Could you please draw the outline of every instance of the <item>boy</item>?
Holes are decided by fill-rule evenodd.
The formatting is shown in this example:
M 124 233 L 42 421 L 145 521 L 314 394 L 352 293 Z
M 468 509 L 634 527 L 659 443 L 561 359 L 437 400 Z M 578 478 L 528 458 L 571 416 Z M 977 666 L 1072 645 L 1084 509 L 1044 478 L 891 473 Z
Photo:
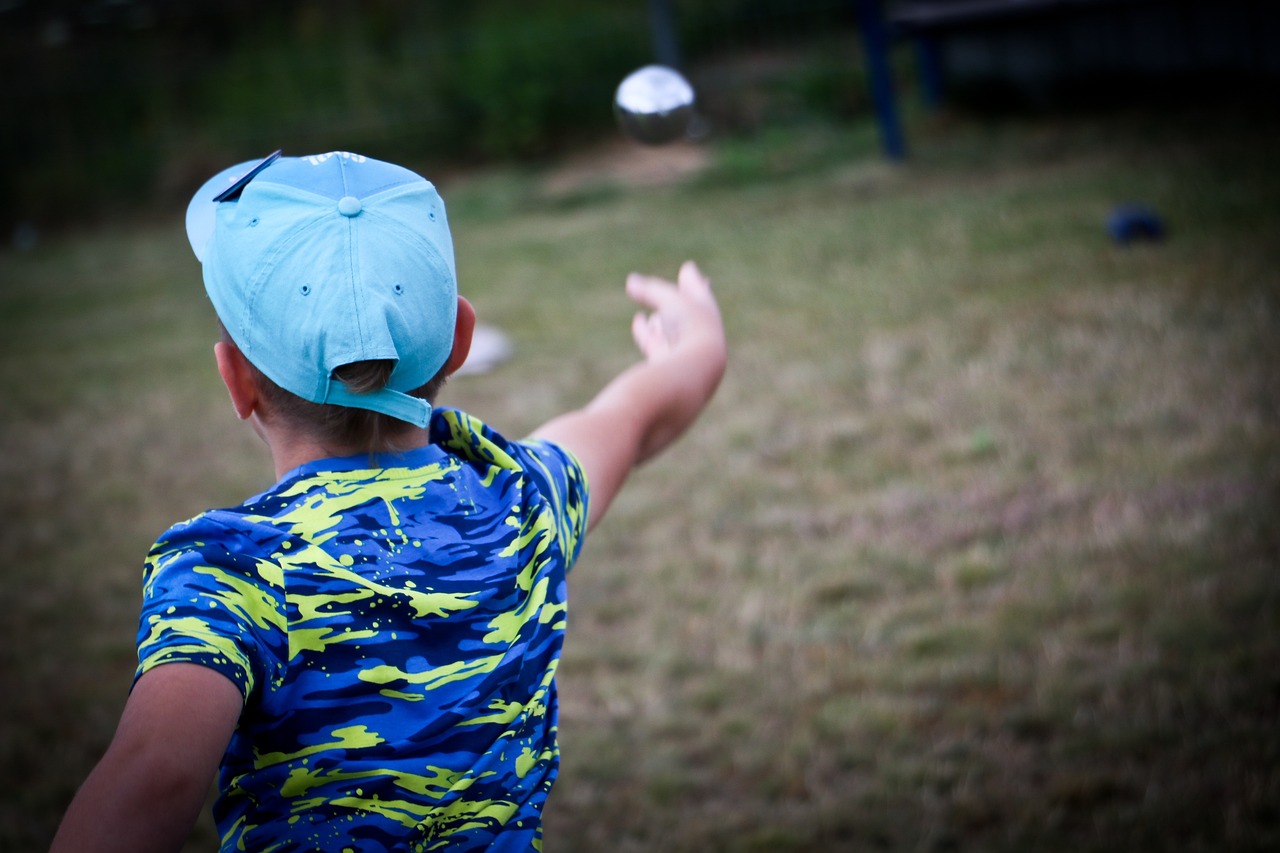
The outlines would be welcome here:
M 643 359 L 617 376 L 582 409 L 554 418 L 523 442 L 511 442 L 464 413 L 431 408 L 442 381 L 465 361 L 476 316 L 457 290 L 452 246 L 442 202 L 431 183 L 401 167 L 348 153 L 282 159 L 276 154 L 249 170 L 237 166 L 212 179 L 191 202 L 186 226 L 223 332 L 214 355 L 237 416 L 249 421 L 270 449 L 278 484 L 237 507 L 208 512 L 172 528 L 154 545 L 146 565 L 137 675 L 114 740 L 65 813 L 53 850 L 172 850 L 181 847 L 201 807 L 216 768 L 220 792 L 214 810 L 224 851 L 541 849 L 541 812 L 557 770 L 555 670 L 564 636 L 566 572 L 633 466 L 661 451 L 691 424 L 717 387 L 727 357 L 718 309 L 707 282 L 692 262 L 681 266 L 676 284 L 632 274 L 626 292 L 643 307 L 631 327 Z

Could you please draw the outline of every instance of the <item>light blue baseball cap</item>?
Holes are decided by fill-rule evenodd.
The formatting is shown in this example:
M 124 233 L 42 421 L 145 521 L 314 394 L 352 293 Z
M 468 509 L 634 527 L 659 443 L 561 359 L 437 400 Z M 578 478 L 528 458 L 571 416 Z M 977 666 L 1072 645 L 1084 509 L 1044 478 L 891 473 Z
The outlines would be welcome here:
M 424 427 L 430 418 L 431 404 L 407 393 L 427 383 L 444 365 L 452 349 L 457 307 L 455 259 L 443 201 L 432 183 L 403 167 L 347 152 L 281 158 L 278 151 L 264 160 L 238 164 L 214 176 L 191 198 L 186 217 L 187 235 L 202 266 L 206 292 L 229 335 L 250 362 L 279 386 L 309 401 L 373 410 Z M 369 393 L 355 394 L 332 376 L 335 369 L 348 363 L 383 359 L 396 362 L 386 387 Z

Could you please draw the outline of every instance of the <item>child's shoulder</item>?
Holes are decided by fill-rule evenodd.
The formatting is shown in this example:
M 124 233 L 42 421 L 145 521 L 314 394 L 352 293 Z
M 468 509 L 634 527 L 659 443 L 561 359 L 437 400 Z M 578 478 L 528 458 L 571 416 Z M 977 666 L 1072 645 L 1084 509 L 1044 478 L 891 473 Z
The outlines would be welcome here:
M 566 449 L 541 439 L 510 440 L 484 421 L 458 409 L 438 407 L 433 413 L 430 425 L 431 443 L 468 462 L 489 465 L 515 472 L 545 469 L 548 464 L 577 469 L 578 463 Z
M 429 426 L 430 442 L 450 454 L 469 462 L 478 462 L 515 470 L 521 466 L 518 458 L 520 449 L 518 443 L 509 440 L 486 422 L 459 409 L 438 407 L 433 412 Z
M 156 539 L 147 556 L 147 569 L 153 568 L 182 556 L 209 564 L 230 567 L 244 560 L 252 562 L 279 549 L 287 534 L 270 524 L 268 520 L 258 517 L 247 511 L 248 503 L 236 507 L 207 510 L 191 518 L 175 523 Z

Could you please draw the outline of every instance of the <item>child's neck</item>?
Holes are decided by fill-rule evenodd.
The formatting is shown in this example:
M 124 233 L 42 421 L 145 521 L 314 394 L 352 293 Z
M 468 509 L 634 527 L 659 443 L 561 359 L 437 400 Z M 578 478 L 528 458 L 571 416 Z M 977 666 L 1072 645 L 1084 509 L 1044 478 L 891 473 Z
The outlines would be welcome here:
M 319 460 L 353 455 L 366 452 L 365 448 L 337 446 L 323 444 L 304 432 L 262 420 L 255 414 L 253 424 L 255 430 L 267 445 L 272 458 L 276 479 L 280 479 L 288 472 L 302 465 Z M 408 435 L 398 438 L 395 450 L 404 451 L 426 446 L 430 440 L 428 430 L 414 430 Z M 385 447 L 388 452 L 394 449 Z

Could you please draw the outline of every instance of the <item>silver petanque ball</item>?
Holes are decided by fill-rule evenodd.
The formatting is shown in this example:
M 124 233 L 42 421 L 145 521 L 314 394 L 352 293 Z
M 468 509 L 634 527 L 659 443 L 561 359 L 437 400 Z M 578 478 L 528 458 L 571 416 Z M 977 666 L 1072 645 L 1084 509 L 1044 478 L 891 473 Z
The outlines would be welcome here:
M 648 65 L 633 72 L 622 81 L 615 94 L 614 112 L 619 126 L 626 135 L 644 144 L 658 145 L 670 142 L 686 135 L 693 115 L 695 96 L 693 88 L 680 73 L 666 66 Z

